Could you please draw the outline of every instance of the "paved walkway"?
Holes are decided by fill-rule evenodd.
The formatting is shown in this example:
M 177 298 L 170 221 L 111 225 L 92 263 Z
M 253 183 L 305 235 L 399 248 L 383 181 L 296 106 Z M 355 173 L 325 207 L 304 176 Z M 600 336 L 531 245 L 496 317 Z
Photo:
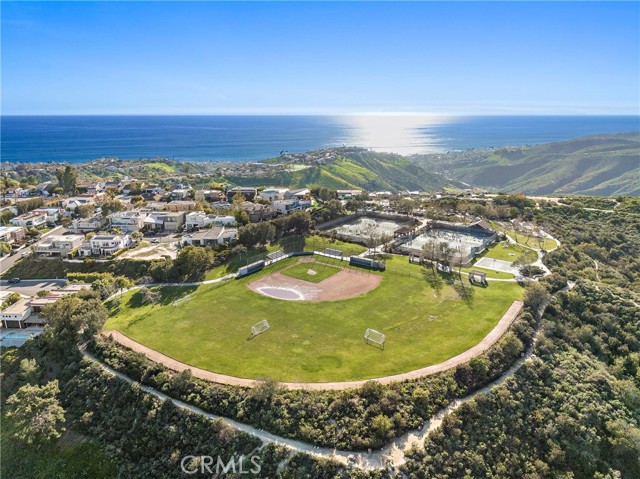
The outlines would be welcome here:
M 338 390 L 362 387 L 367 381 L 374 381 L 384 384 L 416 379 L 446 371 L 468 362 L 473 358 L 482 354 L 497 342 L 506 332 L 522 309 L 523 305 L 521 301 L 514 301 L 498 323 L 479 344 L 456 356 L 441 363 L 405 373 L 367 380 L 320 383 L 286 382 L 280 384 L 287 389 L 322 390 Z M 112 331 L 106 334 L 125 347 L 141 353 L 151 360 L 162 364 L 169 369 L 176 371 L 190 370 L 193 376 L 218 383 L 251 388 L 256 386 L 259 382 L 255 380 L 235 377 L 209 371 L 186 364 L 174 359 L 135 341 L 118 331 Z

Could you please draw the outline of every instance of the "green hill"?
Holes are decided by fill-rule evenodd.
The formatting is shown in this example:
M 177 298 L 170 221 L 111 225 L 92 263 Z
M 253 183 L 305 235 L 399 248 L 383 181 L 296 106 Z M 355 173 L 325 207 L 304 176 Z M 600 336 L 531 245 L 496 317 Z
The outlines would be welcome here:
M 424 155 L 413 158 L 418 164 L 435 169 L 454 179 L 476 186 L 482 186 L 508 191 L 532 194 L 571 194 L 612 196 L 617 195 L 627 195 L 640 196 L 640 133 L 627 133 L 611 135 L 593 135 L 556 143 L 552 143 L 529 147 L 510 147 L 489 151 L 467 152 L 444 155 Z
M 229 177 L 225 178 L 231 183 L 243 185 L 270 183 L 290 187 L 324 187 L 336 189 L 363 189 L 368 191 L 395 190 L 436 190 L 451 184 L 444 176 L 432 172 L 399 155 L 362 150 L 354 152 L 343 153 L 327 163 L 286 172 L 278 172 L 267 178 L 263 177 L 253 179 Z

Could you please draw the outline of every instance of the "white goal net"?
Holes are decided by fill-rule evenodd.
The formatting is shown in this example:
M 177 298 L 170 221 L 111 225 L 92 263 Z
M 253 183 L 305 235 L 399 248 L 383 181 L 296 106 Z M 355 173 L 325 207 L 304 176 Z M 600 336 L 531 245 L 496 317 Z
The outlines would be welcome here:
M 256 336 L 263 333 L 268 330 L 270 326 L 267 320 L 262 320 L 251 327 L 251 332 L 253 336 Z
M 384 347 L 385 339 L 385 335 L 373 329 L 368 328 L 365 333 L 364 338 L 367 343 L 373 343 Z

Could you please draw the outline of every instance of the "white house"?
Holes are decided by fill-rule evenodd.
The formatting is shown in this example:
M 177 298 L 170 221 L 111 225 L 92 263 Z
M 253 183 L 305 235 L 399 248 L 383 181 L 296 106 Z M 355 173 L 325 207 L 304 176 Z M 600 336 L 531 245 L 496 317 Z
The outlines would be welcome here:
M 112 213 L 108 217 L 111 228 L 118 228 L 127 233 L 141 230 L 145 225 L 144 221 L 148 214 L 144 212 L 133 210 L 135 211 L 128 211 Z
M 301 188 L 303 189 L 290 190 L 285 193 L 284 198 L 287 199 L 293 198 L 301 200 L 306 199 L 310 199 L 311 197 L 311 191 L 307 188 Z
M 44 213 L 46 216 L 46 223 L 51 224 L 57 222 L 60 218 L 60 212 L 61 214 L 60 208 L 38 208 L 31 211 L 37 213 Z
M 21 243 L 25 238 L 25 230 L 23 227 L 13 226 L 0 226 L 0 242 L 3 242 L 11 244 L 15 242 Z
M 43 228 L 46 224 L 46 213 L 39 213 L 29 212 L 11 219 L 10 218 L 10 223 L 14 226 L 18 226 L 26 228 Z
M 51 235 L 46 238 L 35 246 L 35 252 L 39 254 L 50 256 L 63 256 L 81 246 L 84 240 L 84 235 Z
M 82 245 L 79 250 L 80 256 L 100 255 L 104 255 L 106 256 L 111 255 L 123 248 L 130 246 L 132 241 L 129 235 L 96 235 Z
M 287 200 L 276 200 L 272 202 L 272 206 L 276 211 L 278 213 L 286 215 L 296 211 L 301 211 L 306 208 L 312 206 L 312 200 L 305 200 L 289 199 Z
M 201 211 L 197 211 L 186 214 L 185 227 L 188 229 L 202 229 L 214 225 L 220 226 L 225 225 L 232 225 L 236 223 L 235 217 L 227 215 L 219 215 L 207 214 Z
M 234 242 L 237 237 L 237 229 L 233 228 L 229 228 L 222 226 L 217 226 L 206 230 L 203 230 L 183 236 L 182 241 L 182 245 L 207 246 L 214 246 Z
M 4 309 L 0 314 L 2 326 L 6 328 L 25 328 L 25 321 L 32 313 L 32 309 L 29 299 L 22 299 Z
M 259 198 L 272 202 L 276 200 L 281 200 L 285 198 L 285 194 L 290 190 L 286 188 L 267 188 L 259 193 Z

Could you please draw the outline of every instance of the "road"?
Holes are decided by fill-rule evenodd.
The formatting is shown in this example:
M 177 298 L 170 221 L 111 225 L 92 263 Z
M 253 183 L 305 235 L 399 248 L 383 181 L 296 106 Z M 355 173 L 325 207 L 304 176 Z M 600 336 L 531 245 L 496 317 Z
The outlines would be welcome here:
M 22 253 L 27 252 L 31 252 L 31 246 L 19 249 L 17 253 L 12 256 L 6 256 L 0 260 L 0 274 L 2 274 L 6 271 L 13 267 L 16 262 L 22 259 Z M 62 226 L 59 226 L 44 234 L 38 242 L 33 245 L 34 246 L 50 235 L 61 235 L 66 233 L 67 229 Z
M 0 291 L 7 291 L 16 292 L 23 295 L 30 296 L 36 295 L 39 291 L 56 289 L 63 286 L 68 282 L 64 279 L 37 279 L 35 280 L 21 280 L 20 283 L 14 284 L 8 284 L 6 280 L 0 280 Z

